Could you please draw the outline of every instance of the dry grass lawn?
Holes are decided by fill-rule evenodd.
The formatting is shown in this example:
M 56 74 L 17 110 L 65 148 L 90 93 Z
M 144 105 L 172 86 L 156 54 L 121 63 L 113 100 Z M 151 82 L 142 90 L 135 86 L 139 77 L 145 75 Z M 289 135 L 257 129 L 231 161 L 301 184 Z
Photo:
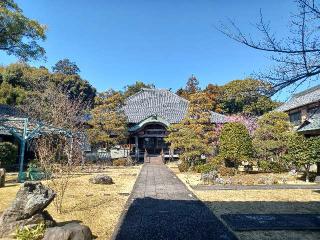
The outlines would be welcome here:
M 109 185 L 99 185 L 89 183 L 89 178 L 95 174 L 80 174 L 71 179 L 69 187 L 65 197 L 63 208 L 63 212 L 59 214 L 56 212 L 53 203 L 48 208 L 48 210 L 55 220 L 59 222 L 65 222 L 73 220 L 81 221 L 84 224 L 89 226 L 95 236 L 99 239 L 110 239 L 125 204 L 132 189 L 137 176 L 140 170 L 140 166 L 133 167 L 112 167 L 108 168 L 103 172 L 105 173 L 113 178 L 115 184 Z M 10 183 L 4 188 L 0 188 L 0 212 L 9 206 L 14 198 L 19 186 L 18 184 Z
M 223 214 L 241 213 L 248 214 L 252 213 L 261 214 L 282 214 L 286 213 L 291 214 L 298 213 L 315 213 L 320 214 L 320 191 L 310 190 L 231 190 L 209 191 L 196 191 L 190 188 L 189 184 L 194 185 L 194 180 L 197 176 L 190 173 L 180 173 L 178 169 L 172 164 L 168 165 L 176 174 L 196 195 L 199 199 L 206 203 L 209 208 L 219 217 Z M 244 240 L 251 240 L 255 239 L 264 240 L 301 240 L 313 240 L 320 239 L 320 232 L 314 231 L 250 231 L 246 232 L 235 232 L 239 239 Z

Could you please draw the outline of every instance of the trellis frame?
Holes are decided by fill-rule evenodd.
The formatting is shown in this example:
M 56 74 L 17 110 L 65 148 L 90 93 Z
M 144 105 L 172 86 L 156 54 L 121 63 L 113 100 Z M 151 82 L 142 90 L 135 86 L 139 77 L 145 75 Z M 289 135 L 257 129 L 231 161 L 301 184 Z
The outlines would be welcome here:
M 41 122 L 30 121 L 29 118 L 6 117 L 4 118 L 0 118 L 0 128 L 4 129 L 14 136 L 19 142 L 19 167 L 18 182 L 23 182 L 24 180 L 23 170 L 25 158 L 25 151 L 28 141 L 38 136 L 45 134 L 63 134 L 67 136 L 72 138 L 72 132 L 61 128 L 57 128 L 49 125 L 46 125 Z

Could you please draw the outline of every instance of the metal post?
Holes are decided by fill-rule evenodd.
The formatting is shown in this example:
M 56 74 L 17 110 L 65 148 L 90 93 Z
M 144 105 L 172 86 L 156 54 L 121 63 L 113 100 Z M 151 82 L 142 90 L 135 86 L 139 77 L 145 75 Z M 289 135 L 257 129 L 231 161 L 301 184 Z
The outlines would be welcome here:
M 19 183 L 24 182 L 25 178 L 24 180 L 23 168 L 24 162 L 25 152 L 27 137 L 27 130 L 28 120 L 26 119 L 24 119 L 24 127 L 22 137 L 20 140 L 20 147 L 19 166 L 19 170 L 18 181 Z

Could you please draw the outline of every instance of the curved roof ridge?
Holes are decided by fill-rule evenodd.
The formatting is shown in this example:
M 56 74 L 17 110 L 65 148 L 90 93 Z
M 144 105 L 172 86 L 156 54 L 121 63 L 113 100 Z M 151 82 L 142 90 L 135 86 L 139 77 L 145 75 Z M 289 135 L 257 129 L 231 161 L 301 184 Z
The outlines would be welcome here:
M 134 123 L 138 123 L 151 116 L 156 115 L 166 120 L 170 123 L 177 123 L 181 121 L 185 116 L 187 112 L 188 108 L 190 102 L 186 99 L 177 95 L 177 94 L 166 89 L 159 89 L 153 88 L 151 89 L 143 89 L 130 97 L 125 101 L 125 105 L 123 109 L 127 117 L 129 122 Z M 214 112 L 212 112 L 211 116 L 212 122 L 219 123 L 226 122 L 225 116 Z

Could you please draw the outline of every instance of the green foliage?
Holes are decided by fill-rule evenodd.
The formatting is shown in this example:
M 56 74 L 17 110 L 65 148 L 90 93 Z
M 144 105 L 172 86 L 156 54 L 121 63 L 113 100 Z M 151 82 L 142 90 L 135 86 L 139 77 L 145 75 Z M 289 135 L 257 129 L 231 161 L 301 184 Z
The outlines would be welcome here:
M 24 63 L 14 63 L 0 69 L 0 102 L 13 105 L 20 105 L 29 97 L 33 97 L 37 95 L 41 95 L 45 90 L 53 86 L 53 85 L 66 95 L 72 100 L 78 100 L 89 106 L 93 105 L 96 94 L 96 89 L 91 86 L 90 83 L 83 79 L 78 75 L 68 75 L 59 73 L 51 74 L 46 68 L 40 67 L 38 68 L 30 66 Z
M 288 115 L 282 112 L 270 112 L 263 115 L 258 121 L 258 127 L 254 134 L 254 138 L 253 142 L 258 158 L 261 160 L 270 162 L 270 164 L 261 163 L 261 164 L 265 170 L 272 169 L 279 171 L 285 169 L 286 169 L 286 163 L 283 158 L 287 150 L 287 139 L 291 133 L 291 126 L 289 122 Z
M 199 173 L 208 173 L 212 171 L 217 169 L 217 166 L 214 164 L 210 163 L 206 163 L 206 164 L 196 166 L 195 169 L 196 172 Z
M 18 87 L 14 87 L 7 83 L 3 82 L 4 83 L 0 84 L 0 104 L 17 105 L 21 105 L 24 101 L 26 97 L 27 93 L 22 89 Z
M 124 100 L 122 95 L 118 92 L 112 92 L 109 94 L 107 93 L 103 95 L 98 96 L 96 100 L 97 104 L 91 112 L 91 119 L 88 123 L 92 126 L 87 132 L 91 143 L 97 147 L 104 147 L 109 150 L 114 146 L 122 143 L 126 139 L 127 133 L 127 126 L 126 117 L 121 110 Z
M 72 99 L 79 99 L 84 102 L 91 104 L 93 105 L 96 94 L 96 90 L 88 81 L 84 80 L 78 75 L 69 75 L 58 73 L 57 74 L 53 74 L 51 77 L 51 81 L 59 88 L 64 92 L 68 93 L 68 96 Z
M 9 142 L 0 142 L 0 166 L 10 166 L 8 165 L 13 164 L 17 161 L 16 160 L 18 153 L 18 147 L 15 145 Z
M 213 151 L 213 147 L 212 143 L 214 138 L 214 126 L 211 122 L 210 102 L 206 94 L 201 92 L 200 92 L 190 95 L 190 102 L 187 113 L 185 117 L 180 123 L 169 126 L 169 134 L 165 140 L 170 143 L 172 148 L 180 150 L 180 156 L 181 160 L 185 162 L 190 166 L 194 166 L 199 159 L 201 159 L 201 155 L 209 156 Z
M 72 62 L 68 59 L 62 59 L 64 60 L 59 60 L 52 68 L 53 72 L 55 73 L 59 73 L 67 75 L 78 75 L 80 73 L 80 69 L 79 68 L 76 64 L 75 62 Z
M 228 164 L 232 166 L 238 166 L 243 161 L 250 161 L 253 156 L 253 147 L 251 138 L 247 129 L 243 124 L 236 122 L 232 122 L 230 123 L 226 123 L 223 127 L 221 133 L 219 143 L 220 141 L 220 146 L 219 157 L 223 159 Z
M 46 229 L 45 224 L 42 223 L 37 225 L 33 227 L 26 227 L 26 226 L 20 229 L 17 229 L 15 235 L 15 239 L 20 240 L 39 240 L 43 239 L 45 232 Z
M 20 58 L 25 61 L 32 59 L 38 59 L 44 56 L 45 52 L 44 48 L 39 45 L 38 42 L 40 40 L 45 40 L 46 36 L 45 33 L 46 27 L 40 24 L 36 21 L 28 18 L 24 16 L 22 10 L 18 6 L 13 0 L 2 0 L 0 3 L 0 50 L 4 51 L 10 55 L 14 55 Z
M 302 135 L 297 135 L 299 134 L 295 133 L 290 136 L 288 143 L 288 153 L 286 156 L 287 160 L 295 165 L 295 166 L 304 168 L 306 176 L 306 181 L 309 181 L 310 167 L 314 164 L 318 162 L 320 162 L 320 137 L 313 137 L 307 138 Z
M 279 173 L 287 171 L 288 169 L 287 163 L 283 162 L 263 160 L 259 160 L 258 162 L 259 170 L 263 172 L 266 172 Z
M 124 90 L 124 97 L 126 98 L 131 96 L 137 93 L 144 88 L 146 88 L 150 89 L 155 88 L 155 85 L 153 84 L 147 84 L 140 81 L 136 81 L 134 84 L 125 86 Z
M 231 114 L 239 113 L 244 112 L 256 115 L 261 115 L 275 108 L 278 104 L 274 102 L 268 97 L 272 90 L 271 85 L 262 81 L 253 79 L 245 79 L 243 80 L 236 80 L 232 81 L 221 87 L 222 93 L 220 101 L 221 107 L 224 112 Z

